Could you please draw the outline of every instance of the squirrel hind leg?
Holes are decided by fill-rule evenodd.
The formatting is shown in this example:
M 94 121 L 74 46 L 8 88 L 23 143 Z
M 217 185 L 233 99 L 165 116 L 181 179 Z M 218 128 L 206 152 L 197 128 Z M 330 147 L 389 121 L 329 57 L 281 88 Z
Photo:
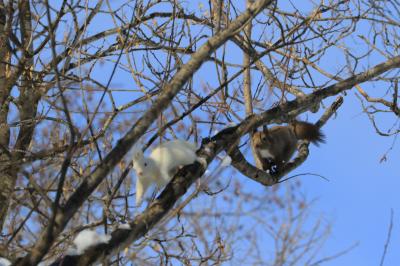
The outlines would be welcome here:
M 266 158 L 261 158 L 262 168 L 262 170 L 266 171 L 270 169 L 271 166 L 270 159 Z
M 158 178 L 157 186 L 163 187 L 164 186 L 170 182 L 173 176 L 172 174 L 171 176 L 169 172 L 170 171 L 168 171 L 164 170 L 160 171 L 161 178 L 159 180 Z M 171 171 L 178 170 L 178 168 L 174 168 L 170 170 Z
M 197 156 L 196 159 L 196 161 L 200 163 L 204 168 L 205 169 L 207 168 L 208 164 L 206 159 L 202 157 Z
M 168 173 L 171 178 L 182 168 L 182 166 L 178 166 L 176 167 L 175 167 L 169 170 Z

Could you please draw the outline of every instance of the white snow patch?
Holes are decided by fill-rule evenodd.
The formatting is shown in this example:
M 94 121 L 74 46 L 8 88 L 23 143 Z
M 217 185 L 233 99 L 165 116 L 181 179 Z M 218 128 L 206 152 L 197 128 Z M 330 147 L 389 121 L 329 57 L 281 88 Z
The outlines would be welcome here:
M 8 266 L 12 264 L 10 261 L 2 257 L 0 257 L 0 266 Z
M 221 167 L 226 167 L 230 165 L 231 165 L 232 160 L 230 156 L 226 155 L 223 159 L 221 163 Z
M 73 242 L 76 247 L 76 254 L 79 255 L 83 253 L 86 249 L 92 246 L 102 243 L 109 243 L 107 242 L 111 239 L 111 235 L 100 234 L 95 231 L 91 230 L 82 230 L 76 237 Z M 70 250 L 71 253 L 74 250 Z
M 207 169 L 204 174 L 204 175 L 208 175 L 212 172 L 211 171 Z
M 129 224 L 130 223 L 123 223 L 118 225 L 118 229 L 123 229 L 130 230 L 131 228 Z

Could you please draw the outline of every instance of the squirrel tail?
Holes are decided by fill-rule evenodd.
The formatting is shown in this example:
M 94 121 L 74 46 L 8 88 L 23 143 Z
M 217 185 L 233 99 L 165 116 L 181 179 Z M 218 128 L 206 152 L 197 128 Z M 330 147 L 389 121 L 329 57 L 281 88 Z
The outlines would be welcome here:
M 307 140 L 309 141 L 317 146 L 320 144 L 318 143 L 324 143 L 325 141 L 325 135 L 321 132 L 320 128 L 313 124 L 307 122 L 301 121 L 295 121 L 292 125 L 295 134 L 298 139 L 302 139 Z

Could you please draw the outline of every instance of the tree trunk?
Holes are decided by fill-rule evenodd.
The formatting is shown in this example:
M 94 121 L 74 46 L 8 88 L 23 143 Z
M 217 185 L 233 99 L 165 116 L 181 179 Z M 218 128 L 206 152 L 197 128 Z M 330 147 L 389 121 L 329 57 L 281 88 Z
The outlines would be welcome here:
M 21 160 L 25 155 L 32 139 L 35 126 L 34 120 L 39 99 L 39 94 L 35 89 L 33 79 L 33 49 L 30 1 L 20 0 L 18 4 L 21 33 L 21 43 L 25 51 L 24 59 L 19 62 L 22 68 L 19 91 L 20 91 L 17 105 L 21 124 L 15 146 L 12 151 L 9 150 L 10 130 L 7 124 L 7 118 L 9 110 L 10 93 L 15 84 L 9 84 L 12 74 L 10 65 L 11 55 L 7 45 L 7 41 L 10 33 L 7 29 L 7 25 L 11 23 L 12 12 L 6 16 L 6 9 L 2 0 L 0 3 L 1 14 L 0 23 L 0 56 L 3 60 L 0 64 L 0 102 L 1 106 L 0 115 L 0 171 L 1 175 L 0 182 L 0 225 L 2 230 L 5 222 L 10 202 L 17 178 L 17 174 L 21 165 Z M 19 75 L 19 71 L 16 71 L 13 75 Z
M 15 176 L 11 162 L 12 162 L 11 153 L 9 152 L 10 130 L 7 123 L 7 120 L 9 108 L 9 102 L 10 90 L 7 85 L 7 79 L 10 69 L 10 52 L 7 45 L 7 39 L 8 37 L 6 21 L 7 18 L 6 11 L 3 0 L 0 0 L 0 78 L 0 230 L 2 230 L 7 213 L 10 195 L 11 195 L 15 181 Z

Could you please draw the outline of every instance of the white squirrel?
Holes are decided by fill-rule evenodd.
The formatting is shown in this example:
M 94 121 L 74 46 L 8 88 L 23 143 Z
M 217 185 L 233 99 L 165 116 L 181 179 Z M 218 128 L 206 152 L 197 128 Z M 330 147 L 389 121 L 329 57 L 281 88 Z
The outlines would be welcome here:
M 137 176 L 136 185 L 136 205 L 138 206 L 141 204 L 143 196 L 150 185 L 156 184 L 158 190 L 169 183 L 173 176 L 181 166 L 188 165 L 194 163 L 196 160 L 203 164 L 205 160 L 202 158 L 198 158 L 196 154 L 196 147 L 195 143 L 177 139 L 163 143 L 153 149 L 149 156 L 146 158 L 141 150 L 136 151 L 133 157 L 133 168 L 135 171 Z

